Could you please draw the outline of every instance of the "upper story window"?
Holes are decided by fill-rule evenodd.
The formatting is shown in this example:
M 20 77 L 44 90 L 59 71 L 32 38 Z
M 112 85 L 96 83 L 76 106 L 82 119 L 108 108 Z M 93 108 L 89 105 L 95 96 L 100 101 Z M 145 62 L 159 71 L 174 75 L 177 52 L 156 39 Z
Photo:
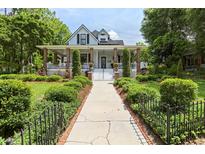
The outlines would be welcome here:
M 86 34 L 80 34 L 80 44 L 82 45 L 86 45 Z
M 100 38 L 100 41 L 106 41 L 106 39 L 104 38 Z

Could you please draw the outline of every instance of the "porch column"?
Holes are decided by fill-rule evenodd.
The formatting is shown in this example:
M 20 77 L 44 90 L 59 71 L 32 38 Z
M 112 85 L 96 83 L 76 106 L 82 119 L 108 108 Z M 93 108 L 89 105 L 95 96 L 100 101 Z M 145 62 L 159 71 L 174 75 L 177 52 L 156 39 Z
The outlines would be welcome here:
M 136 73 L 139 74 L 140 74 L 140 48 L 137 48 L 136 51 L 136 70 L 137 68 Z
M 58 57 L 56 52 L 55 54 L 54 52 L 53 64 L 57 64 L 57 57 Z
M 93 48 L 91 48 L 89 49 L 90 57 L 90 61 L 88 62 L 93 63 Z
M 67 78 L 71 78 L 70 67 L 70 55 L 71 49 L 70 48 L 66 48 L 66 56 L 67 60 L 66 67 L 66 72 L 65 77 Z
M 45 48 L 43 50 L 43 74 L 46 75 L 47 75 L 47 60 L 48 50 L 49 49 Z
M 113 52 L 114 50 L 114 63 L 117 63 L 117 48 L 114 48 Z

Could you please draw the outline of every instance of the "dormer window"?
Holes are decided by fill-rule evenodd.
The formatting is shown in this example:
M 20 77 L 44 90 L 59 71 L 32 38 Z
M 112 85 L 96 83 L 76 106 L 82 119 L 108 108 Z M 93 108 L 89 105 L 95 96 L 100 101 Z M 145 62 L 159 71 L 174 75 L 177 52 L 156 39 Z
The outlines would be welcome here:
M 80 34 L 80 44 L 82 45 L 86 45 L 86 34 Z
M 106 39 L 105 38 L 101 38 L 100 41 L 106 41 Z

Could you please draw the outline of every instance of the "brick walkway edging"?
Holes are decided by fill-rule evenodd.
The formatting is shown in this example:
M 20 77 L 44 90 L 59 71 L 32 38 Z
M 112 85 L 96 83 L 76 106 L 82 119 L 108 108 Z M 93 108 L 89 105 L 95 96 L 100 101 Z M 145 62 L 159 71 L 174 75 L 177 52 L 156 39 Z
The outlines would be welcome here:
M 138 127 L 144 137 L 148 144 L 149 145 L 153 145 L 154 144 L 150 138 L 149 137 L 142 124 L 136 116 L 135 114 L 129 107 L 125 102 L 124 98 L 120 95 L 120 93 L 117 88 L 113 85 L 116 91 L 122 100 L 122 101 L 124 104 L 126 108 L 127 109 L 134 120 L 135 123 Z
M 78 108 L 75 115 L 74 115 L 70 121 L 69 125 L 59 138 L 57 145 L 63 145 L 65 144 L 68 137 L 69 136 L 72 129 L 82 109 L 87 99 L 87 98 L 91 91 L 92 87 L 93 86 L 91 86 L 88 91 L 85 98 L 82 100 L 81 104 Z

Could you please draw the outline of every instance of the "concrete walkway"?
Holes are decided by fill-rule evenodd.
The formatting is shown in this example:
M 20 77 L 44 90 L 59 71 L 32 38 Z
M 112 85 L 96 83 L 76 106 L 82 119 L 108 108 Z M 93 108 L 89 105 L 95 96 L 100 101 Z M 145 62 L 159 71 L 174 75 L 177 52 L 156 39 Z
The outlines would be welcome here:
M 94 81 L 94 85 L 89 96 L 88 97 L 78 118 L 72 129 L 70 134 L 65 144 L 102 144 L 117 145 L 122 144 L 120 145 L 139 144 L 147 144 L 147 143 L 140 131 L 134 122 L 134 121 L 128 111 L 126 110 L 120 97 L 116 92 L 112 84 L 112 81 Z

